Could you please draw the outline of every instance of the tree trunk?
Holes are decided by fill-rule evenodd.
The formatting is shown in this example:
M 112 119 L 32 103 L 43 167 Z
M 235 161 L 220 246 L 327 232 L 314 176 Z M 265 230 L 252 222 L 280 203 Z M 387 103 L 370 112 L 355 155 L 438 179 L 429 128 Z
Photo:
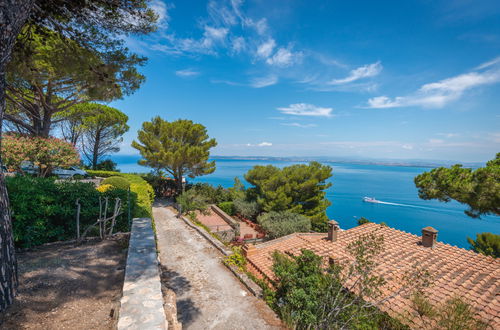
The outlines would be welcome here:
M 96 134 L 94 142 L 92 158 L 92 169 L 95 170 L 97 169 L 97 165 L 99 153 L 99 148 L 101 140 L 101 131 L 99 130 L 95 132 L 97 133 Z
M 17 268 L 17 263 L 15 255 L 12 228 L 12 223 L 8 198 L 3 171 L 0 171 L 0 311 L 6 309 L 13 301 L 16 291 L 18 283 Z M 18 34 L 28 18 L 33 7 L 34 0 L 1 0 L 0 3 L 0 135 L 5 107 L 5 93 L 6 87 L 5 74 L 6 66 L 9 60 L 12 49 Z M 0 136 L 0 150 L 1 148 L 1 134 Z M 0 156 L 0 167 L 2 165 Z

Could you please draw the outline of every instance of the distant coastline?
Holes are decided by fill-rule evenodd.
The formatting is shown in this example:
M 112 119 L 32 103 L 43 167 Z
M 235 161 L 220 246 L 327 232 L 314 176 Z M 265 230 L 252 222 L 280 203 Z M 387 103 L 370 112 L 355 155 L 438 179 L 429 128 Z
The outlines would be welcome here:
M 375 159 L 371 160 L 367 159 L 355 159 L 345 158 L 345 159 L 329 157 L 283 157 L 261 156 L 212 156 L 211 159 L 218 160 L 251 160 L 274 161 L 301 162 L 307 162 L 314 161 L 336 163 L 344 164 L 367 165 L 395 166 L 408 167 L 415 167 L 434 168 L 444 166 L 450 166 L 456 164 L 461 164 L 465 167 L 479 167 L 483 165 L 483 163 L 477 162 L 472 163 L 468 162 L 449 161 L 439 160 L 407 160 Z
M 461 164 L 465 167 L 476 168 L 484 165 L 484 163 L 478 162 L 467 162 L 438 160 L 427 160 L 413 159 L 409 160 L 387 159 L 363 159 L 341 158 L 329 157 L 325 156 L 319 157 L 301 157 L 295 156 L 285 157 L 263 156 L 221 156 L 215 155 L 210 157 L 211 160 L 230 160 L 253 161 L 271 161 L 294 162 L 308 162 L 313 161 L 334 163 L 341 164 L 366 165 L 392 166 L 409 167 L 434 168 L 444 166 L 450 166 L 456 164 Z M 135 163 L 141 158 L 140 155 L 114 155 L 109 158 L 118 163 Z

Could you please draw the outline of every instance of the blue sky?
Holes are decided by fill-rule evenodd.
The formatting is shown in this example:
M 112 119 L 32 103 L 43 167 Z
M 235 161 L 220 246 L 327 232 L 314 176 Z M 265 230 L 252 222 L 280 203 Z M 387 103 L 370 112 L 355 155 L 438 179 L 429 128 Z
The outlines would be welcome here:
M 213 155 L 320 156 L 351 158 L 424 159 L 470 161 L 486 161 L 500 151 L 500 1 L 439 1 L 435 0 L 375 1 L 304 1 L 300 0 L 168 1 L 154 0 L 153 5 L 160 17 L 160 29 L 153 34 L 142 38 L 129 37 L 126 41 L 130 49 L 149 58 L 148 64 L 141 69 L 148 80 L 137 93 L 111 104 L 129 115 L 131 130 L 126 136 L 120 154 L 136 154 L 130 145 L 142 123 L 157 115 L 169 120 L 186 118 L 203 124 L 218 142 Z

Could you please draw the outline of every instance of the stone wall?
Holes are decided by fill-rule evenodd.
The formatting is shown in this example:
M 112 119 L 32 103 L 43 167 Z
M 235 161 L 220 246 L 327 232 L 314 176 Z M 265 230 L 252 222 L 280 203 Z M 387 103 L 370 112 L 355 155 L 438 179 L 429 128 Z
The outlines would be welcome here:
M 134 218 L 132 224 L 123 289 L 123 294 L 120 303 L 120 309 L 117 329 L 168 329 L 168 325 L 163 306 L 164 302 L 162 292 L 154 233 L 152 227 L 152 222 L 150 218 Z

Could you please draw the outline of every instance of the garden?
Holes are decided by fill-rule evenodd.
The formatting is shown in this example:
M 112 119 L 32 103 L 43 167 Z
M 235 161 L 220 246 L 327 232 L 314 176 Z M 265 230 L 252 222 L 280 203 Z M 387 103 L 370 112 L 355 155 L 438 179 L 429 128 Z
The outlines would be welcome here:
M 19 280 L 18 295 L 13 305 L 4 313 L 0 313 L 0 323 L 7 328 L 34 328 L 38 327 L 49 328 L 69 327 L 82 329 L 97 328 L 113 328 L 116 324 L 124 277 L 131 219 L 135 217 L 151 217 L 154 194 L 153 188 L 139 175 L 108 171 L 89 171 L 88 174 L 101 184 L 76 180 L 62 180 L 52 177 L 41 177 L 26 175 L 18 175 L 6 178 L 12 212 L 14 240 L 17 252 Z M 108 223 L 105 239 L 101 239 L 99 224 L 95 225 L 98 219 L 111 218 L 117 198 L 121 201 L 113 227 Z M 108 212 L 104 214 L 104 200 L 109 203 Z M 78 236 L 77 215 L 79 219 L 79 241 Z M 80 236 L 85 232 L 87 237 Z

